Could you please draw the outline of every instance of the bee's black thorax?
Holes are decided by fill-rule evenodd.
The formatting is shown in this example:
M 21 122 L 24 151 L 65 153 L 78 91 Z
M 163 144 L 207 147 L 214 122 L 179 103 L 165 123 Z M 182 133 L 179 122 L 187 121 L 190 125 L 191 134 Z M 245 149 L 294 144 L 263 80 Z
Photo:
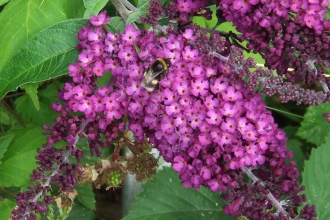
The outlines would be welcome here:
M 165 77 L 165 76 L 167 73 L 170 66 L 170 61 L 169 59 L 165 59 L 159 58 L 154 62 L 145 70 L 143 78 L 141 84 L 145 89 L 149 91 L 153 91 L 158 84 L 161 78 Z
M 170 63 L 168 59 L 163 59 L 159 58 L 151 65 L 151 69 L 156 72 L 166 70 L 168 70 L 168 68 L 170 65 Z

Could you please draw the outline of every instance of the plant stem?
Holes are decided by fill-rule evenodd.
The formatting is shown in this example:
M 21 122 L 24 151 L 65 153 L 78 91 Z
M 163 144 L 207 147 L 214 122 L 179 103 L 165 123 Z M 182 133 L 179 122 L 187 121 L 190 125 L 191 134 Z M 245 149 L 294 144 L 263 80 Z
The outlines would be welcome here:
M 51 185 L 50 184 L 51 178 L 57 174 L 58 174 L 60 167 L 66 162 L 67 162 L 72 151 L 70 148 L 63 156 L 63 161 L 59 164 L 56 167 L 53 171 L 48 177 L 42 186 L 44 188 Z M 89 122 L 87 121 L 85 121 L 81 126 L 80 130 L 76 133 L 75 137 L 75 141 L 73 145 L 72 144 L 73 148 L 76 148 L 76 145 L 78 141 L 80 138 L 79 136 L 82 131 L 84 131 L 85 128 Z M 37 202 L 42 195 L 43 193 L 43 191 L 39 191 L 32 200 L 33 203 L 37 203 Z M 29 213 L 30 209 L 28 206 L 24 214 L 23 215 L 23 219 L 20 220 L 24 220 L 27 214 Z
M 123 5 L 123 1 L 119 0 L 111 0 L 112 3 L 118 12 L 125 22 L 126 22 L 129 16 L 129 12 L 125 6 Z
M 133 12 L 135 12 L 139 11 L 137 8 L 128 1 L 126 0 L 121 0 L 121 3 L 127 7 L 127 8 Z
M 285 211 L 280 202 L 278 202 L 276 198 L 270 193 L 268 193 L 267 196 L 269 199 L 273 204 L 278 211 L 288 216 L 288 213 Z M 253 181 L 253 184 L 257 182 L 258 181 L 261 186 L 265 186 L 265 183 L 263 182 L 251 172 L 251 169 L 244 167 L 240 169 Z M 293 220 L 291 219 L 293 218 L 289 217 L 290 220 Z
M 275 108 L 269 107 L 268 106 L 265 108 L 275 111 L 289 115 L 300 118 L 304 118 L 305 117 L 295 114 L 285 111 L 280 110 Z
M 1 99 L 1 101 L 7 109 L 15 118 L 21 125 L 23 128 L 26 128 L 26 125 L 25 124 L 21 119 L 16 113 L 5 100 L 4 98 L 2 101 Z

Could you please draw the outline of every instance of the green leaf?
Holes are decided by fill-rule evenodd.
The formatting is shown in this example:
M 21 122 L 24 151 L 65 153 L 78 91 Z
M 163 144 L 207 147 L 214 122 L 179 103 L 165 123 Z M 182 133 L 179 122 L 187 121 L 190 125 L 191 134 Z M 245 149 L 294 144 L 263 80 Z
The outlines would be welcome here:
M 10 125 L 12 122 L 11 118 L 8 113 L 5 107 L 1 106 L 0 107 L 0 124 Z
M 172 3 L 172 0 L 161 0 L 161 2 L 162 4 L 167 6 L 171 1 Z
M 31 99 L 37 111 L 38 110 L 39 112 L 40 108 L 39 102 L 37 94 L 38 90 L 37 91 L 38 87 L 38 83 L 27 83 L 29 84 L 22 85 L 21 88 L 24 89 Z
M 219 200 L 219 193 L 213 193 L 209 190 L 203 187 L 198 191 L 191 188 L 188 189 L 183 187 L 177 173 L 170 168 L 163 167 L 165 168 L 157 173 L 154 179 L 142 185 L 143 192 L 136 196 L 136 201 L 133 203 L 131 212 L 122 220 L 155 220 L 153 219 L 162 220 L 187 220 L 185 219 L 194 220 L 199 220 L 203 219 L 207 220 L 218 219 L 224 220 L 231 219 L 235 219 L 225 215 L 222 210 L 223 202 Z
M 91 15 L 97 15 L 102 10 L 109 0 L 82 0 L 84 1 L 84 5 L 86 9 L 85 13 L 84 14 L 84 18 L 90 18 Z
M 321 104 L 317 106 L 311 106 L 307 108 L 307 112 L 306 113 L 299 129 L 297 133 L 297 136 L 307 141 L 307 142 L 319 145 L 323 143 L 325 137 L 329 136 L 330 128 L 329 124 L 327 121 L 322 115 L 323 113 L 328 112 L 330 107 L 330 103 L 324 103 L 326 104 Z
M 298 127 L 290 126 L 286 126 L 288 127 L 283 128 L 289 140 L 286 142 L 288 149 L 289 150 L 293 152 L 293 160 L 297 163 L 297 167 L 300 172 L 302 172 L 303 171 L 305 159 L 306 159 L 303 150 L 303 143 L 302 143 L 300 138 L 295 137 L 295 135 L 298 129 Z M 301 177 L 302 176 L 298 177 L 301 178 Z
M 144 16 L 149 12 L 146 8 L 150 6 L 150 1 L 143 0 L 139 0 L 138 3 L 137 8 L 139 9 L 135 12 L 132 12 L 130 13 L 126 22 L 126 24 L 129 24 L 136 21 L 139 21 L 141 16 L 145 17 Z
M 299 128 L 300 127 L 294 126 L 287 126 L 283 128 L 284 133 L 285 132 L 288 139 L 292 139 L 296 137 L 295 136 Z
M 300 172 L 302 172 L 304 167 L 304 163 L 306 158 L 305 157 L 302 149 L 302 145 L 300 141 L 297 139 L 291 139 L 287 141 L 287 146 L 290 151 L 292 151 L 293 155 L 292 161 L 293 160 L 297 163 L 297 167 Z
M 78 141 L 77 146 L 83 152 L 85 156 L 81 159 L 81 163 L 83 164 L 94 165 L 102 158 L 106 158 L 107 157 L 113 152 L 114 148 L 112 147 L 105 148 L 101 148 L 100 151 L 102 155 L 101 157 L 96 156 L 98 155 L 91 156 L 90 148 L 87 139 L 84 139 L 82 138 Z M 68 159 L 73 163 L 75 163 L 76 159 L 73 157 L 72 157 Z
M 83 5 L 83 0 L 71 0 L 67 1 L 65 0 L 63 3 L 63 9 L 67 17 L 67 19 L 69 19 L 82 18 L 84 14 L 85 10 L 84 3 Z
M 43 90 L 39 90 L 39 96 L 40 110 L 38 111 L 34 108 L 31 100 L 27 95 L 23 95 L 15 100 L 16 108 L 17 112 L 21 113 L 22 116 L 25 122 L 32 122 L 33 124 L 43 126 L 41 125 L 47 124 L 47 125 L 52 123 L 54 118 L 59 114 L 57 113 L 51 109 L 50 110 L 50 105 L 55 102 L 58 102 L 57 94 L 58 94 L 54 84 L 50 84 L 47 88 Z
M 78 52 L 75 48 L 77 42 L 76 38 L 79 28 L 86 25 L 87 20 L 81 19 L 77 19 L 75 20 L 70 20 L 56 24 L 46 29 L 30 39 L 6 66 L 0 76 L 0 98 L 2 98 L 7 92 L 16 90 L 18 86 L 28 83 L 36 83 L 51 79 L 68 73 L 68 65 L 77 59 Z
M 146 8 L 150 6 L 150 0 L 138 0 L 137 3 L 137 7 L 139 10 L 143 8 Z M 161 0 L 160 2 L 161 4 L 165 4 L 165 5 L 169 3 L 170 2 L 172 1 L 166 0 Z
M 0 0 L 0 6 L 1 6 L 7 3 L 8 2 L 10 1 L 8 0 Z
M 166 25 L 167 25 L 170 20 L 167 16 L 166 18 L 159 19 L 158 22 L 161 26 Z
M 330 195 L 330 168 L 330 136 L 327 136 L 326 139 L 325 144 L 323 144 L 316 149 L 313 149 L 309 160 L 305 162 L 305 166 L 304 171 L 302 174 L 303 180 L 302 185 L 306 187 L 305 193 L 307 197 L 307 203 L 316 206 L 316 211 L 318 216 L 317 220 L 326 220 L 330 219 L 330 211 L 329 207 Z
M 1 219 L 10 219 L 11 213 L 13 209 L 16 204 L 16 203 L 10 200 L 6 199 L 2 200 L 4 201 L 0 201 L 0 207 Z
M 5 152 L 6 152 L 8 147 L 15 135 L 14 134 L 10 134 L 5 136 L 0 137 L 0 166 L 2 162 L 1 160 L 3 157 Z
M 150 0 L 139 0 L 137 5 L 137 9 L 139 9 L 135 12 L 132 12 L 130 13 L 126 22 L 126 24 L 129 24 L 135 21 L 139 21 L 141 16 L 144 16 L 149 12 L 147 8 L 150 6 Z M 161 4 L 163 4 L 168 1 L 164 0 L 161 0 Z
M 48 102 L 46 103 L 50 104 L 54 102 L 59 102 L 58 96 L 58 87 L 63 88 L 63 84 L 58 86 L 55 86 L 54 82 L 53 84 L 50 84 L 46 89 L 40 90 L 38 91 L 39 97 L 39 99 L 43 101 L 43 103 L 46 99 Z
M 42 135 L 42 131 L 40 127 L 35 128 L 28 128 L 20 130 L 16 133 L 14 141 L 10 145 L 2 160 L 2 164 L 0 166 L 0 183 L 3 187 L 22 186 L 27 186 L 31 184 L 29 176 L 33 170 L 37 167 L 35 157 L 37 154 L 37 149 L 42 147 L 42 144 L 46 143 L 46 137 Z
M 138 9 L 146 8 L 145 9 L 149 6 L 150 6 L 150 0 L 139 0 L 137 6 Z
M 56 97 L 57 92 L 54 88 L 52 91 L 52 93 L 50 93 L 51 88 L 46 91 L 42 90 L 39 93 L 39 98 L 40 109 L 39 111 L 34 107 L 32 102 L 28 95 L 23 95 L 18 98 L 15 101 L 17 113 L 18 111 L 22 116 L 25 122 L 28 123 L 32 122 L 35 125 L 39 125 L 41 126 L 45 124 L 49 124 L 53 122 L 53 120 L 57 114 L 57 113 L 50 109 L 50 106 L 52 102 L 58 101 Z M 49 86 L 48 88 L 51 87 L 53 88 L 53 86 Z
M 94 210 L 95 208 L 95 195 L 94 195 L 92 187 L 90 183 L 84 183 L 86 184 L 76 186 L 76 188 L 75 188 L 78 192 L 77 198 L 79 202 L 87 208 L 91 210 Z
M 145 16 L 147 13 L 148 12 L 146 8 L 142 8 L 138 11 L 130 13 L 126 22 L 126 24 L 129 24 L 136 21 L 139 21 L 141 16 Z
M 192 22 L 198 25 L 203 28 L 206 28 L 207 26 L 207 21 L 204 17 L 198 16 L 193 16 L 191 19 Z
M 49 220 L 56 219 L 60 219 L 58 218 L 59 216 L 59 210 L 55 202 L 52 203 L 54 204 L 52 204 L 47 207 L 48 209 L 48 211 L 46 215 L 47 215 L 47 219 Z
M 14 196 L 12 195 L 15 195 L 19 193 L 20 192 L 20 188 L 18 187 L 9 187 L 3 188 L 1 188 L 6 190 L 0 190 L 0 198 L 5 199 L 12 200 L 10 201 L 16 202 L 16 200 Z M 1 210 L 0 212 L 1 214 Z
M 41 6 L 41 0 L 11 0 L 0 13 L 0 34 L 2 41 L 0 41 L 0 72 L 4 67 L 24 44 L 29 39 L 37 33 L 48 26 L 67 19 L 62 10 L 62 0 L 45 0 Z
M 111 17 L 111 20 L 110 21 L 106 26 L 109 31 L 113 33 L 117 33 L 118 31 L 123 32 L 125 27 L 125 23 L 123 19 L 120 17 Z
M 96 218 L 95 214 L 90 210 L 88 209 L 79 202 L 77 201 L 75 201 L 73 205 L 72 211 L 71 211 L 69 215 L 65 220 L 79 220 L 86 219 L 91 220 Z
M 97 78 L 96 80 L 98 87 L 102 87 L 107 85 L 112 77 L 110 73 L 109 72 L 105 72 L 104 71 L 103 76 Z
M 140 9 L 149 7 L 150 5 L 150 0 L 138 0 L 137 5 L 137 7 L 140 11 Z M 160 3 L 163 4 L 167 4 L 170 2 L 167 0 L 161 0 Z
M 207 28 L 214 28 L 217 23 L 218 23 L 218 19 L 216 13 L 216 12 L 218 8 L 216 5 L 211 5 L 207 7 L 210 8 L 212 12 L 212 16 L 211 20 L 206 20 L 206 24 Z

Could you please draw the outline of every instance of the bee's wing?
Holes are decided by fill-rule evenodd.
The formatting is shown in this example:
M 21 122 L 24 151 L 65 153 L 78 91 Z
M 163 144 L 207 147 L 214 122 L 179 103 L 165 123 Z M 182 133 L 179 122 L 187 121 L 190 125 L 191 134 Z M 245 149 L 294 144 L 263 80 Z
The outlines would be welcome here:
M 149 68 L 145 71 L 144 75 L 144 78 L 146 82 L 146 83 L 150 83 L 154 80 L 157 79 L 162 72 L 162 71 L 155 72 L 150 68 Z

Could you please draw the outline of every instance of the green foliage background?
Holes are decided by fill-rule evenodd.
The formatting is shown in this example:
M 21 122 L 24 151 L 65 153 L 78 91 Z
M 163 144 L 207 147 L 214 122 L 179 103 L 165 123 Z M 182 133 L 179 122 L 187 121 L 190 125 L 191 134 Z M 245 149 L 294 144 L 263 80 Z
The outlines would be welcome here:
M 76 36 L 79 29 L 85 25 L 90 15 L 95 15 L 106 8 L 112 19 L 108 27 L 112 32 L 123 31 L 126 24 L 138 21 L 140 16 L 146 14 L 149 1 L 139 0 L 133 1 L 140 11 L 131 13 L 126 22 L 115 16 L 115 9 L 108 0 L 0 0 L 1 11 L 0 16 L 0 96 L 3 100 L 0 110 L 1 135 L 0 140 L 0 190 L 0 220 L 9 218 L 11 211 L 15 205 L 14 194 L 21 190 L 26 190 L 30 183 L 29 176 L 36 165 L 35 160 L 36 152 L 46 141 L 46 137 L 42 135 L 41 125 L 54 123 L 55 113 L 49 109 L 49 105 L 57 99 L 57 91 L 67 79 L 68 65 L 76 61 L 78 53 L 75 49 L 77 42 Z M 314 107 L 301 106 L 297 107 L 293 104 L 281 105 L 276 97 L 265 99 L 268 106 L 273 109 L 273 114 L 280 127 L 284 129 L 288 136 L 288 148 L 294 152 L 294 158 L 297 162 L 299 170 L 303 171 L 302 183 L 306 188 L 308 203 L 316 205 L 319 220 L 330 220 L 330 213 L 328 208 L 330 189 L 328 172 L 330 164 L 329 139 L 330 126 L 321 115 L 329 110 L 329 103 Z M 224 215 L 221 208 L 224 204 L 218 200 L 219 195 L 211 192 L 204 188 L 199 191 L 183 188 L 175 172 L 167 168 L 158 173 L 155 178 L 142 186 L 143 192 L 137 196 L 131 212 L 124 220 L 141 219 L 188 219 L 192 220 L 207 219 L 233 219 Z M 93 219 L 94 200 L 91 185 L 77 186 L 78 196 L 71 212 L 67 219 Z M 193 21 L 204 27 L 213 28 L 216 20 L 207 21 L 203 18 L 194 17 Z M 223 30 L 233 30 L 232 25 L 227 23 L 217 28 Z M 263 63 L 263 59 L 259 55 L 245 54 L 255 58 L 258 63 Z M 13 112 L 8 109 L 6 103 L 14 106 Z M 93 161 L 98 159 L 87 157 L 85 161 Z M 210 7 L 214 12 L 216 7 Z

